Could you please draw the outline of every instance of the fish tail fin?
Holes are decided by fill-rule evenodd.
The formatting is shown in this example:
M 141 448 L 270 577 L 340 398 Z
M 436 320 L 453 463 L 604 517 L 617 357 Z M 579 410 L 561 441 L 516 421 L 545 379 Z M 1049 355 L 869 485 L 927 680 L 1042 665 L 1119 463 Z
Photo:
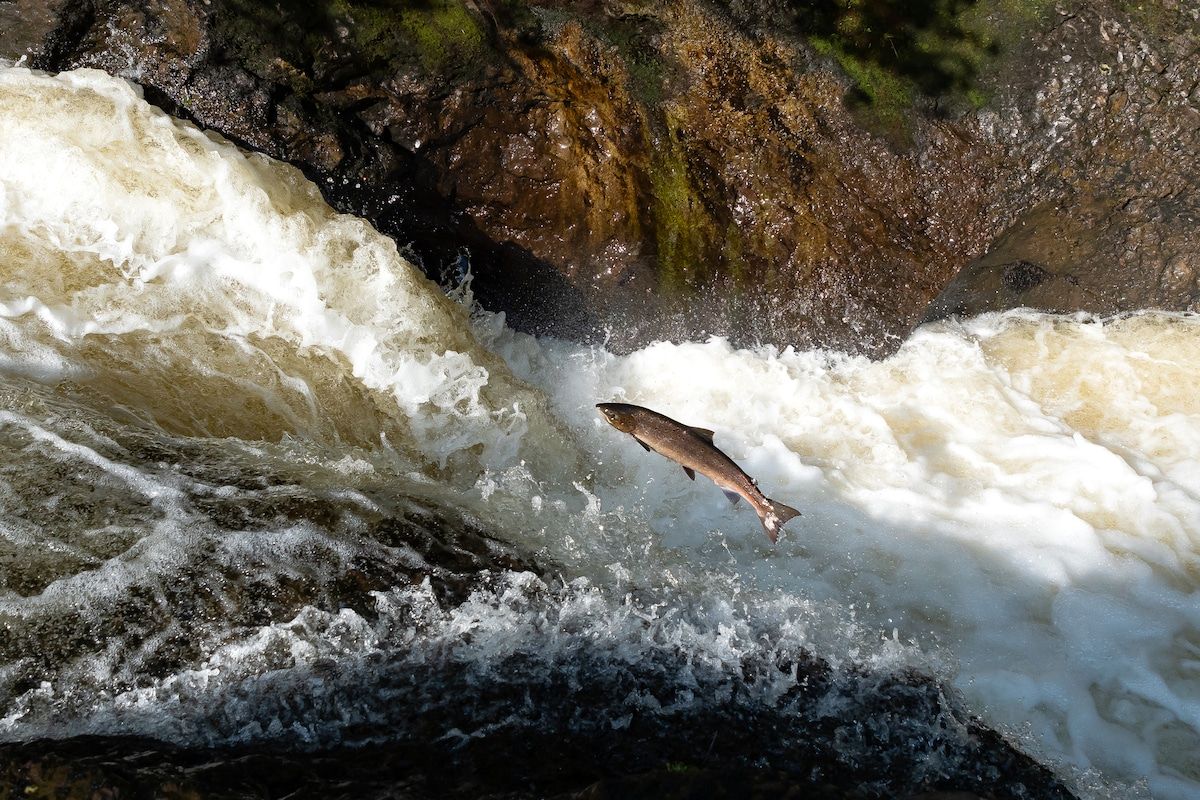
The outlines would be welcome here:
M 762 523 L 769 539 L 774 544 L 777 540 L 779 529 L 788 521 L 802 513 L 798 510 L 780 502 L 773 501 L 768 498 L 766 511 L 761 516 Z

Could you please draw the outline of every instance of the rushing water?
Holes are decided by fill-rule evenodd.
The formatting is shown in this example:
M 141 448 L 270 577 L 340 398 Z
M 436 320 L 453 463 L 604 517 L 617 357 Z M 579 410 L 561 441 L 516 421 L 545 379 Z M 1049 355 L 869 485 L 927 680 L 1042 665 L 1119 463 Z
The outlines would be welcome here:
M 628 356 L 510 332 L 499 317 L 469 311 L 423 278 L 366 222 L 332 212 L 296 170 L 240 151 L 152 109 L 128 83 L 87 71 L 53 77 L 7 68 L 0 78 L 0 740 L 126 732 L 192 745 L 271 741 L 316 745 L 376 739 L 407 724 L 398 676 L 452 662 L 481 682 L 501 679 L 488 668 L 518 653 L 530 673 L 610 671 L 673 654 L 671 704 L 774 703 L 795 687 L 796 672 L 768 671 L 737 691 L 710 676 L 783 653 L 813 652 L 834 665 L 917 666 L 952 683 L 972 711 L 1088 793 L 1127 795 L 1140 780 L 1156 798 L 1200 795 L 1200 449 L 1200 320 L 1154 313 L 1108 322 L 1020 312 L 924 327 L 887 361 L 779 349 L 735 350 L 723 341 L 652 345 Z M 641 403 L 717 432 L 716 441 L 775 497 L 804 510 L 772 547 L 753 514 L 604 425 L 592 404 L 612 399 Z M 485 530 L 497 539 L 460 553 L 464 572 L 492 565 L 492 578 L 456 591 L 422 579 L 429 554 L 413 544 L 411 530 Z M 618 729 L 637 711 L 664 712 L 664 700 L 635 687 L 598 714 Z M 495 568 L 495 558 L 533 559 L 552 576 Z

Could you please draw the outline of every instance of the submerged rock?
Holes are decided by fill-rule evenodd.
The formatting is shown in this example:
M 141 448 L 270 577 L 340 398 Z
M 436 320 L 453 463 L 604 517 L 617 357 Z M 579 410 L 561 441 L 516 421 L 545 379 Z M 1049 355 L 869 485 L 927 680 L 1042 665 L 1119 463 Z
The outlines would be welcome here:
M 512 680 L 463 694 L 449 664 L 446 670 L 412 678 L 446 693 L 446 704 L 411 710 L 413 729 L 432 734 L 464 720 L 470 724 L 448 736 L 378 742 L 386 733 L 374 730 L 375 741 L 359 746 L 297 751 L 261 744 L 216 748 L 186 748 L 142 738 L 89 736 L 0 745 L 0 789 L 6 796 L 105 797 L 255 798 L 286 797 L 361 798 L 546 798 L 597 800 L 604 798 L 834 798 L 849 800 L 888 798 L 1027 798 L 1067 800 L 1075 796 L 1048 772 L 996 735 L 961 714 L 930 678 L 914 675 L 882 680 L 869 676 L 834 688 L 827 665 L 814 659 L 798 666 L 812 680 L 804 710 L 751 711 L 736 698 L 727 708 L 713 707 L 699 713 L 643 713 L 625 725 L 579 726 L 579 718 L 603 712 L 603 701 L 586 709 L 576 705 L 581 699 L 612 700 L 614 691 L 631 689 L 597 671 L 594 686 L 571 688 L 568 683 L 533 683 L 517 664 Z M 831 693 L 851 702 L 838 714 L 829 703 Z
M 0 40 L 0 54 L 51 70 L 93 65 L 138 81 L 154 102 L 253 148 L 302 166 L 340 210 L 363 215 L 412 251 L 430 274 L 453 282 L 471 268 L 477 297 L 520 329 L 586 339 L 605 335 L 613 348 L 717 332 L 748 340 L 885 352 L 921 319 L 1027 304 L 1050 309 L 1108 312 L 1148 307 L 1187 308 L 1195 297 L 1197 108 L 1194 10 L 1163 0 L 1130 9 L 1116 3 L 1008 4 L 979 0 L 908 5 L 900 12 L 885 0 L 860 6 L 745 3 L 504 3 L 443 0 L 423 4 L 344 2 L 258 4 L 235 0 L 173 0 L 159 4 L 22 0 Z M 1042 265 L 1055 277 L 1023 292 L 996 285 L 995 271 L 1019 259 Z
M 265 752 L 238 754 L 216 751 L 179 751 L 148 741 L 88 737 L 65 742 L 40 742 L 0 749 L 10 760 L 8 768 L 0 768 L 0 787 L 15 796 L 78 798 L 102 796 L 114 800 L 133 797 L 194 798 L 233 798 L 306 797 L 407 800 L 445 798 L 522 800 L 549 797 L 555 800 L 854 800 L 874 796 L 856 788 L 805 780 L 766 770 L 708 770 L 673 765 L 655 772 L 604 779 L 582 789 L 548 795 L 530 790 L 511 790 L 450 780 L 443 765 L 414 763 L 402 753 L 376 748 L 294 756 Z M 979 800 L 980 795 L 961 792 L 936 792 L 909 796 L 908 800 Z

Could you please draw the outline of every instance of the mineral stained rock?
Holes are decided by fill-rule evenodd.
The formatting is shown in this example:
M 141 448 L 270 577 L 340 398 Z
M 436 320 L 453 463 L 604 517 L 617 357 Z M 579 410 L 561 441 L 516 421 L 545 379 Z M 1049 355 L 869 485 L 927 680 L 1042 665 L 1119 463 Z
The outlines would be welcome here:
M 122 0 L 19 0 L 0 4 L 0 56 L 49 70 L 93 66 L 137 80 L 151 100 L 245 145 L 301 166 L 338 209 L 366 216 L 410 251 L 432 277 L 455 281 L 471 268 L 476 296 L 519 328 L 630 347 L 652 339 L 727 334 L 742 342 L 833 346 L 857 352 L 886 353 L 920 320 L 1020 305 L 1109 313 L 1146 307 L 1185 309 L 1197 298 L 1200 104 L 1197 9 L 1175 0 L 1150 0 L 1135 7 L 1112 0 L 929 0 L 925 2 L 623 2 L 380 1 Z

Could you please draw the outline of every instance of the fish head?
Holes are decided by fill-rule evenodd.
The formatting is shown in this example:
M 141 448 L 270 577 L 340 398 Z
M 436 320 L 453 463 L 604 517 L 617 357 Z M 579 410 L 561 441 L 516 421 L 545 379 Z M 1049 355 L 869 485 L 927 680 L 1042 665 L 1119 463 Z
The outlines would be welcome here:
M 636 417 L 633 411 L 636 407 L 621 403 L 601 403 L 596 406 L 602 416 L 614 427 L 623 432 L 632 433 L 636 426 Z

